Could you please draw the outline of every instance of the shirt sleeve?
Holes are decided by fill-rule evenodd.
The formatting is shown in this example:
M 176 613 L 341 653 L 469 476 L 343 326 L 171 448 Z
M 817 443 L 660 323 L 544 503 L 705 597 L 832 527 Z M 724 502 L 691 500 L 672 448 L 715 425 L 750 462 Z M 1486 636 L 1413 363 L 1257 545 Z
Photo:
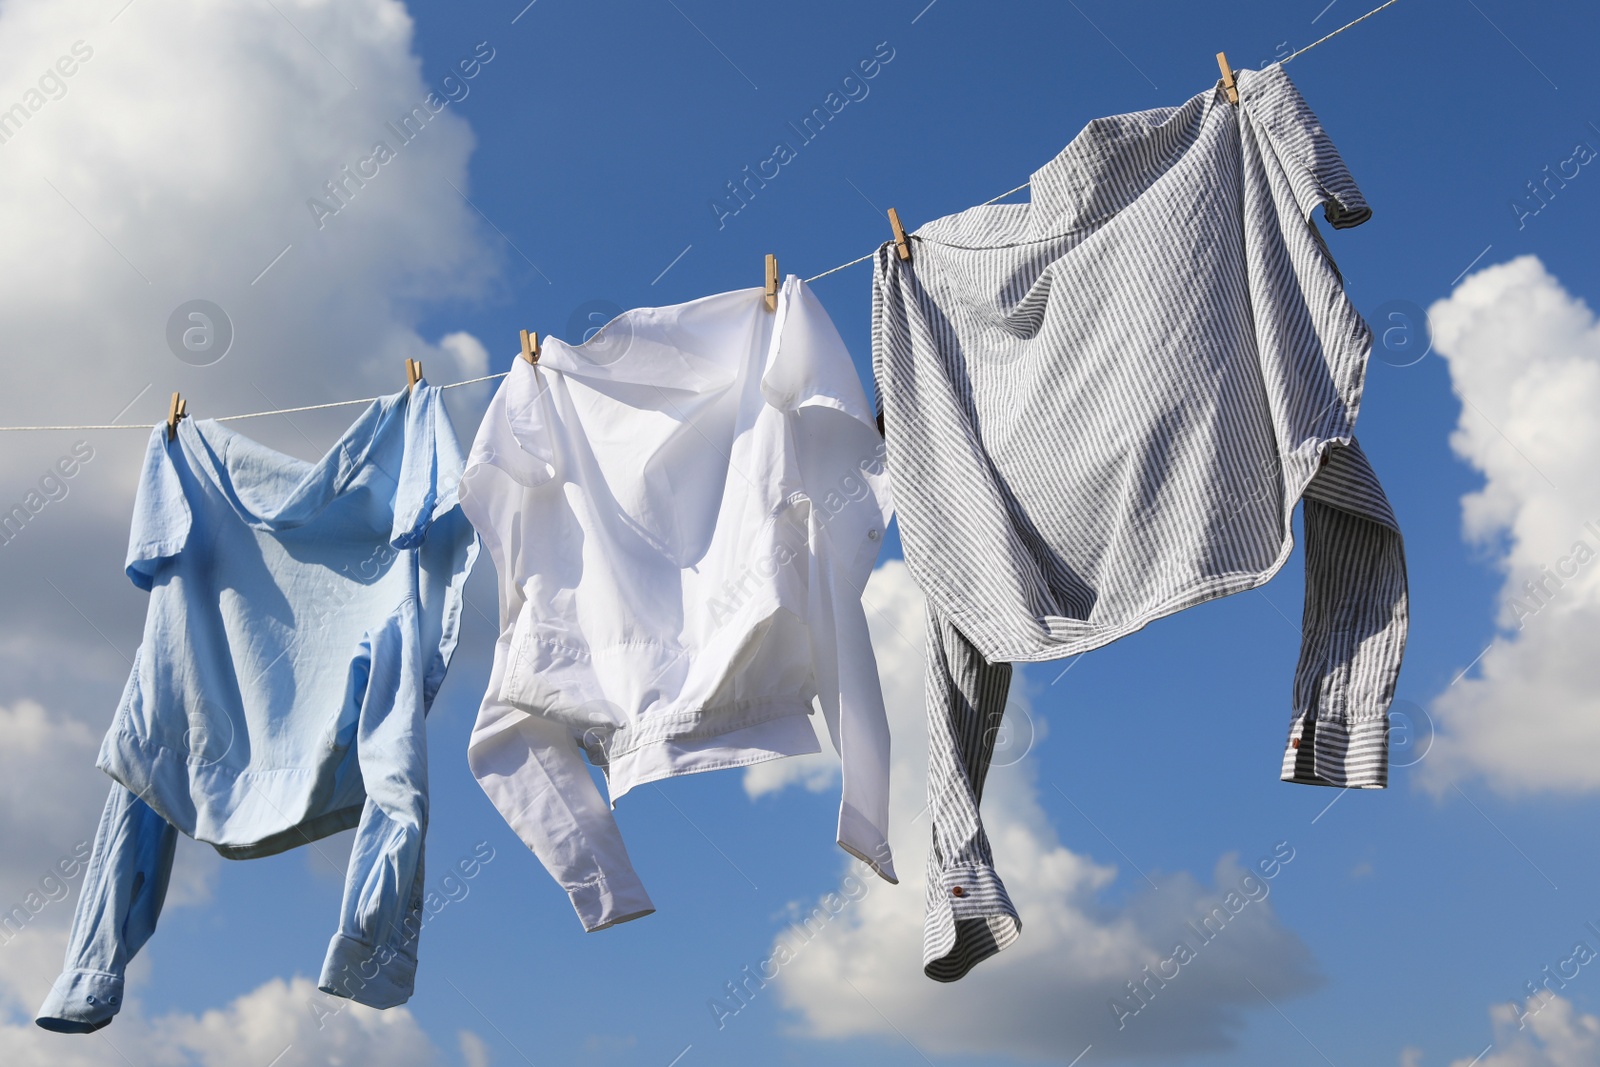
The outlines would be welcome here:
M 1398 678 L 1408 630 L 1408 593 L 1401 533 L 1386 498 L 1359 444 L 1352 439 L 1348 445 L 1329 444 L 1323 464 L 1304 492 L 1306 586 L 1302 649 L 1294 681 L 1293 716 L 1280 778 L 1292 782 L 1353 788 L 1383 788 L 1388 782 L 1388 713 Z
M 1313 210 L 1320 205 L 1329 224 L 1336 228 L 1349 228 L 1366 222 L 1373 214 L 1343 160 L 1317 118 L 1279 64 L 1260 71 L 1239 71 L 1240 110 L 1243 117 L 1257 126 L 1273 148 L 1291 184 L 1302 215 L 1309 219 Z
M 510 629 L 497 642 L 489 686 L 469 743 L 468 762 L 481 787 L 518 837 L 530 848 L 568 896 L 585 930 L 592 932 L 652 913 L 655 909 L 634 870 L 613 815 L 588 772 L 581 750 L 563 725 L 513 708 L 499 698 L 510 653 Z
M 432 522 L 458 505 L 458 489 L 464 463 L 459 444 L 449 421 L 440 389 L 419 381 L 411 390 L 406 402 L 406 425 L 405 448 L 397 483 L 391 546 L 398 549 L 414 548 L 423 541 Z
M 420 382 L 413 389 L 405 454 L 401 463 L 395 527 L 390 547 L 415 546 L 418 564 L 418 594 L 426 663 L 423 680 L 423 706 L 430 709 L 457 647 L 465 599 L 465 586 L 476 562 L 481 543 L 461 505 L 460 494 L 465 462 L 440 390 Z
M 926 881 L 926 914 L 924 940 L 924 972 L 929 978 L 950 983 L 959 979 L 978 963 L 1011 944 L 1020 935 L 1021 921 L 994 866 L 990 844 L 979 811 L 983 788 L 1004 712 L 1012 671 L 1011 663 L 989 663 L 958 629 L 930 609 L 927 617 L 928 653 L 926 692 L 929 733 L 929 806 L 933 836 Z
M 36 1015 L 38 1026 L 59 1033 L 89 1033 L 106 1026 L 121 1009 L 126 966 L 154 931 L 162 908 L 175 854 L 177 831 L 151 808 L 120 783 L 113 783 L 98 827 L 75 914 L 63 969 Z
M 169 442 L 164 422 L 154 429 L 149 439 L 136 493 L 125 571 L 138 588 L 148 591 L 152 589 L 163 562 L 181 552 L 187 543 L 192 521 L 192 514 L 176 464 L 182 461 L 184 434 L 193 430 L 180 421 L 177 439 Z
M 812 449 L 832 451 L 854 438 L 864 454 L 853 466 L 830 464 L 839 477 L 838 486 L 812 486 L 809 528 L 813 565 L 809 570 L 808 609 L 814 669 L 819 702 L 842 767 L 842 796 L 836 840 L 841 847 L 863 861 L 888 882 L 897 882 L 888 835 L 889 807 L 890 735 L 878 672 L 861 597 L 882 540 L 886 519 L 872 490 L 874 466 L 882 478 L 881 439 L 876 444 L 840 430 L 833 413 L 822 413 L 820 425 L 801 421 L 800 437 L 807 438 Z
M 424 652 L 414 594 L 374 633 L 367 635 L 353 666 L 347 700 L 359 705 L 356 746 L 366 797 L 347 869 L 339 929 L 330 942 L 318 986 L 322 991 L 377 1008 L 389 1008 L 409 1000 L 414 984 L 423 887 L 423 844 L 428 818 L 428 801 L 423 689 Z
M 808 616 L 818 701 L 842 767 L 842 794 L 836 842 L 888 881 L 897 882 L 888 838 L 890 736 L 878 672 L 861 599 L 892 514 L 884 445 L 848 351 L 826 311 L 804 283 L 793 276 L 786 281 L 775 324 L 776 348 L 761 381 L 767 399 L 787 413 L 802 487 L 810 503 L 808 530 L 812 566 L 808 570 Z

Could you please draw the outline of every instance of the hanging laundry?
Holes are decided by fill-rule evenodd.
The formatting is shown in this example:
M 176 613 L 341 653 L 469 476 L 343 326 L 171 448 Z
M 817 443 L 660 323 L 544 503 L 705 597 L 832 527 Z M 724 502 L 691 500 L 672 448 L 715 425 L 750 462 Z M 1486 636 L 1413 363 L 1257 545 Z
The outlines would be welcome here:
M 1094 649 L 1188 606 L 1265 583 L 1291 554 L 1293 506 L 1303 497 L 1307 571 L 1303 643 L 1281 776 L 1285 781 L 1374 789 L 1387 784 L 1386 718 L 1402 657 L 1408 614 L 1402 540 L 1388 502 L 1353 434 L 1371 339 L 1310 216 L 1318 205 L 1336 229 L 1361 224 L 1371 213 L 1332 143 L 1280 67 L 1238 72 L 1239 105 L 1214 88 L 1178 106 L 1096 120 L 1032 178 L 1031 204 L 980 206 L 926 225 L 914 237 L 910 262 L 880 249 L 874 277 L 874 363 L 907 564 L 928 599 L 928 693 L 932 830 L 924 958 L 927 976 L 951 982 L 1017 938 L 1021 923 L 998 874 L 977 810 L 1014 663 L 1057 659 Z M 1180 745 L 1184 729 L 1211 729 L 1176 715 L 1160 735 Z
M 423 891 L 423 844 L 428 815 L 424 716 L 443 680 L 457 641 L 464 585 L 477 553 L 477 541 L 456 500 L 462 458 L 438 390 L 423 383 L 373 404 L 318 463 L 284 456 L 210 421 L 183 420 L 170 442 L 164 423 L 151 435 L 139 486 L 125 571 L 150 597 L 144 639 L 97 764 L 115 780 L 95 840 L 62 974 L 39 1011 L 38 1025 L 61 1032 L 90 1032 L 108 1024 L 121 1007 L 126 964 L 154 932 L 180 830 L 234 860 L 271 855 L 357 825 L 340 918 L 318 981 L 321 990 L 381 1009 L 405 1002 L 412 992 Z
M 489 686 L 468 746 L 472 771 L 501 814 L 568 893 L 584 927 L 592 932 L 655 910 L 630 861 L 611 811 L 587 771 L 582 754 L 604 771 L 611 804 L 636 786 L 665 778 L 820 750 L 809 716 L 816 697 L 844 768 L 837 841 L 891 882 L 895 879 L 887 837 L 889 737 L 861 596 L 890 516 L 882 442 L 851 359 L 830 319 L 805 284 L 790 276 L 770 313 L 759 288 L 622 314 L 581 346 L 547 339 L 535 364 L 520 358 L 493 398 L 474 443 L 462 482 L 462 506 L 484 539 L 500 576 L 501 628 Z

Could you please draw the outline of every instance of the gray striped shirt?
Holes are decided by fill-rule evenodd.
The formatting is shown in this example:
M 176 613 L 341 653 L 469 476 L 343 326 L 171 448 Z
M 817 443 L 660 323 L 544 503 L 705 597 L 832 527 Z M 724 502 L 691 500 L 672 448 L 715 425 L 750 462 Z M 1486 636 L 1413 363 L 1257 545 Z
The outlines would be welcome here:
M 951 982 L 1019 936 L 1020 921 L 996 872 L 978 808 L 1014 662 L 1038 662 L 1088 652 L 1180 609 L 1266 583 L 1292 551 L 1292 509 L 1304 498 L 1306 582 L 1303 640 L 1281 777 L 1288 782 L 1378 788 L 1387 784 L 1386 718 L 1404 647 L 1408 608 L 1401 536 L 1385 496 L 1353 435 L 1371 340 L 1309 215 L 1318 205 L 1335 228 L 1361 224 L 1371 213 L 1327 135 L 1280 67 L 1240 72 L 1238 107 L 1214 88 L 1180 106 L 1097 119 L 1032 178 L 1031 204 L 981 206 L 930 223 L 914 235 L 911 262 L 881 249 L 874 278 L 874 365 L 906 561 L 928 600 L 931 848 L 924 964 L 929 977 Z

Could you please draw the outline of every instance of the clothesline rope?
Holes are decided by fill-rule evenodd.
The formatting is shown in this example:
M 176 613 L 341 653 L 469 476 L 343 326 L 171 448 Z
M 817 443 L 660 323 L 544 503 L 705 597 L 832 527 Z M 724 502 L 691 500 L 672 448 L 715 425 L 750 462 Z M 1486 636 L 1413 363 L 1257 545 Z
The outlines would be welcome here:
M 311 411 L 373 403 L 384 398 L 380 396 L 339 401 L 289 408 L 245 413 L 218 417 L 212 421 L 222 422 L 278 415 L 286 415 Z M 153 424 L 132 423 L 84 425 L 10 426 L 0 426 L 0 432 L 25 431 L 57 431 L 133 429 L 148 431 Z M 447 389 L 476 384 L 504 377 L 509 372 L 500 372 L 476 378 L 447 384 L 438 388 Z
M 1302 48 L 1280 61 L 1280 66 L 1287 63 L 1358 24 L 1397 2 L 1399 0 L 1386 0 L 1386 2 Z M 872 258 L 877 253 L 876 248 L 874 251 L 821 273 L 805 280 L 808 284 Z M 984 202 L 980 206 L 987 206 L 1030 187 L 1031 182 L 1025 182 L 1021 185 Z
M 1297 51 L 1280 61 L 1281 66 L 1358 24 L 1397 2 L 1399 0 L 1386 0 L 1386 2 Z
M 370 397 L 283 409 L 244 413 L 219 417 L 215 421 L 222 422 L 270 416 L 291 414 L 371 403 L 383 397 Z M 0 432 L 47 431 L 89 431 L 127 429 L 148 430 L 149 424 L 129 423 L 93 425 L 64 425 L 0 426 Z M 1293 53 L 1279 62 L 1284 65 L 1348 30 L 1399 1 L 1387 0 L 1384 3 Z M 874 250 L 866 254 L 806 279 L 807 284 L 871 259 L 878 251 Z M 504 377 L 507 371 L 458 382 L 448 383 L 438 388 L 446 389 L 476 384 Z M 987 206 L 1028 188 L 1031 182 L 1024 183 L 985 202 L 981 206 Z

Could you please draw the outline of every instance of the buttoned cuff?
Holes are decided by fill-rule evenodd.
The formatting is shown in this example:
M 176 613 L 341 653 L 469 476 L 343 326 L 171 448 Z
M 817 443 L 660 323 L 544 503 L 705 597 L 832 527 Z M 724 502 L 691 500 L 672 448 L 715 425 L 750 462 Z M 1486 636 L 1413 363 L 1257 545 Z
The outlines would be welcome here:
M 978 963 L 1000 951 L 1016 940 L 1020 933 L 1021 922 L 1000 878 L 990 865 L 970 864 L 946 868 L 929 884 L 927 926 L 925 931 L 924 970 L 928 978 L 951 983 L 961 978 Z
M 1388 758 L 1388 718 L 1386 714 L 1354 721 L 1315 720 L 1300 716 L 1292 725 L 1283 760 L 1280 778 L 1287 782 L 1348 788 L 1385 788 L 1387 784 Z
M 656 909 L 641 884 L 635 879 L 608 879 L 603 877 L 566 890 L 586 932 L 594 932 L 653 913 Z
M 57 979 L 37 1014 L 36 1023 L 44 1029 L 61 1033 L 90 1033 L 107 1025 L 121 1008 L 124 981 L 122 977 L 104 971 L 64 971 Z
M 318 985 L 320 990 L 373 1008 L 384 1009 L 405 1003 L 411 997 L 415 980 L 416 958 L 387 946 L 375 947 L 340 933 L 332 937 Z

